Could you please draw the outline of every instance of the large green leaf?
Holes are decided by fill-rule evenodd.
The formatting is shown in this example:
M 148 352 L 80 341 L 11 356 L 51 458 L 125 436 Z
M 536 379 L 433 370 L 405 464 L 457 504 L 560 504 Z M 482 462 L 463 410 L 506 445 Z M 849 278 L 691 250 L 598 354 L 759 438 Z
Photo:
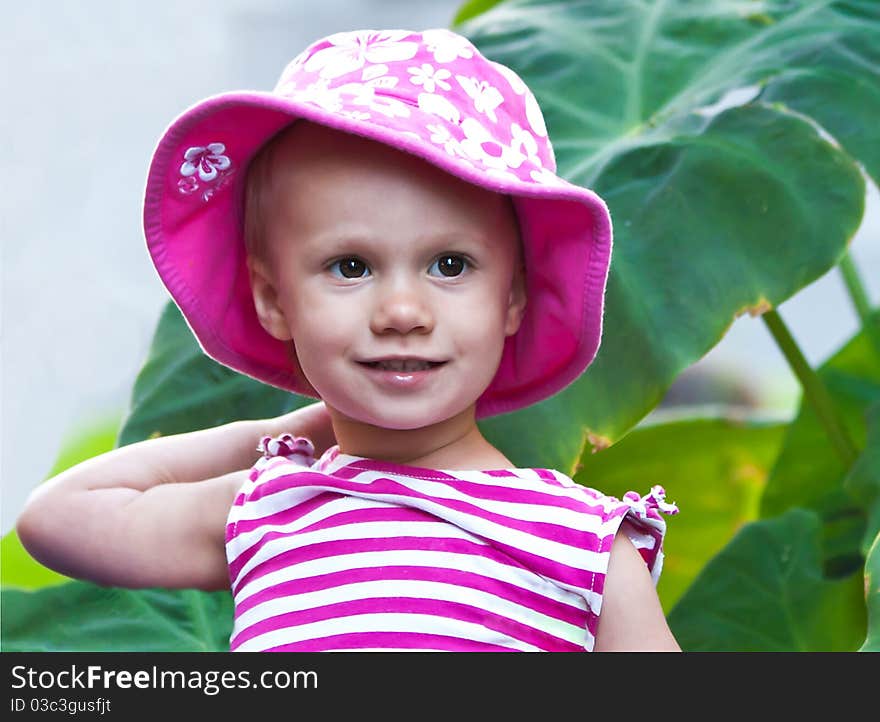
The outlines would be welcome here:
M 855 86 L 877 92 L 877 52 L 868 40 L 880 34 L 880 4 L 807 1 L 747 3 L 713 2 L 546 2 L 521 0 L 501 3 L 456 27 L 489 57 L 514 67 L 532 88 L 543 110 L 562 176 L 597 190 L 608 202 L 615 225 L 615 243 L 607 294 L 603 341 L 595 362 L 575 384 L 542 405 L 483 423 L 494 443 L 522 439 L 540 429 L 531 457 L 547 465 L 583 442 L 602 448 L 621 436 L 658 403 L 675 378 L 719 342 L 737 315 L 774 308 L 825 273 L 841 259 L 863 216 L 865 185 L 857 164 L 849 154 L 877 144 L 876 122 L 858 123 L 863 116 Z M 849 114 L 843 150 L 827 139 L 803 116 L 807 104 L 783 106 L 783 90 L 814 76 L 814 103 L 839 100 L 838 116 Z M 773 103 L 734 101 L 734 106 L 714 115 L 704 109 L 752 83 L 774 93 Z M 838 72 L 845 56 L 849 73 Z
M 233 615 L 231 595 L 227 592 L 209 592 L 159 589 L 133 590 L 99 586 L 84 582 L 73 581 L 65 584 L 35 591 L 4 590 L 2 598 L 2 629 L 3 651 L 228 651 Z
M 691 413 L 694 417 L 664 422 L 660 413 L 655 423 L 638 427 L 602 453 L 585 452 L 574 475 L 575 481 L 620 498 L 629 490 L 645 495 L 655 483 L 664 486 L 669 500 L 678 504 L 681 514 L 668 518 L 668 533 L 664 545 L 666 556 L 658 590 L 664 610 L 671 609 L 709 559 L 725 546 L 742 525 L 756 518 L 758 503 L 767 475 L 775 457 L 785 429 L 785 423 L 753 417 L 738 418 L 734 415 L 699 418 L 697 409 L 676 410 L 675 415 Z
M 750 523 L 738 532 L 729 545 L 710 561 L 669 615 L 669 624 L 683 649 L 691 651 L 855 651 L 865 640 L 866 620 L 862 570 L 845 579 L 829 580 L 823 577 L 821 561 L 821 521 L 814 512 L 793 508 L 781 517 Z

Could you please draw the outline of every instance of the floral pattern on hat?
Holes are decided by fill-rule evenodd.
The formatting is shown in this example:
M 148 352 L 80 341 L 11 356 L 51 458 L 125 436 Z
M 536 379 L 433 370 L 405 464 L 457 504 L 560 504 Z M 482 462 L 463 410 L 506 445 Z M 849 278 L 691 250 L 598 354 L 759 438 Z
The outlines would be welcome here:
M 366 30 L 337 33 L 313 44 L 287 66 L 274 92 L 353 118 L 387 126 L 387 119 L 412 117 L 406 106 L 418 107 L 421 112 L 437 116 L 438 122 L 415 126 L 409 122 L 394 129 L 414 128 L 421 141 L 441 146 L 446 152 L 471 163 L 481 170 L 501 171 L 524 180 L 543 182 L 555 171 L 555 160 L 541 111 L 532 93 L 513 70 L 491 60 L 486 63 L 498 76 L 474 76 L 470 63 L 478 52 L 469 40 L 451 31 L 439 28 L 421 32 L 421 43 L 412 42 L 413 32 L 393 30 Z M 504 104 L 513 102 L 521 105 L 507 109 Z M 512 121 L 525 117 L 526 125 Z M 552 171 L 550 175 L 540 172 L 547 167 Z M 496 148 L 484 145 L 491 140 Z
M 411 76 L 410 80 L 413 84 L 423 86 L 428 95 L 434 93 L 437 87 L 447 91 L 451 89 L 450 85 L 447 81 L 451 76 L 451 71 L 441 68 L 435 69 L 430 63 L 424 63 L 419 67 L 410 67 L 406 69 Z
M 407 31 L 366 31 L 343 32 L 334 34 L 326 39 L 328 46 L 313 53 L 304 64 L 304 71 L 312 73 L 316 72 L 323 78 L 333 80 L 363 67 L 367 63 L 384 63 L 412 59 L 420 49 L 417 43 L 403 41 L 411 34 Z
M 561 182 L 555 173 L 555 159 L 539 104 L 522 79 L 512 69 L 491 60 L 483 64 L 492 71 L 475 74 L 472 63 L 478 51 L 468 39 L 448 30 L 439 28 L 421 32 L 421 42 L 412 41 L 419 34 L 402 30 L 364 30 L 335 33 L 309 46 L 286 67 L 273 93 L 358 122 L 376 124 L 442 149 L 447 155 L 480 172 L 501 178 L 552 185 Z M 202 146 L 191 146 L 186 150 L 177 183 L 180 192 L 188 196 L 202 189 L 201 198 L 209 201 L 231 165 L 223 143 L 215 142 Z M 437 120 L 413 122 L 414 109 Z
M 204 188 L 201 196 L 204 201 L 210 200 L 216 189 L 225 185 L 226 179 L 231 173 L 232 162 L 228 156 L 224 154 L 226 150 L 225 144 L 220 142 L 213 142 L 203 146 L 192 146 L 187 148 L 183 155 L 183 162 L 179 168 L 179 172 L 181 177 L 177 184 L 178 190 L 185 195 L 191 195 Z

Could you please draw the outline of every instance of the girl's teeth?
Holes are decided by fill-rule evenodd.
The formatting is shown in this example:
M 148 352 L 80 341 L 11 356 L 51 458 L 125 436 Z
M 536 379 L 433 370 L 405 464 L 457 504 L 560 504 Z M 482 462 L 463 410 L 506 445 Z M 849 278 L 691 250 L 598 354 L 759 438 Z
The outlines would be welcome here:
M 384 361 L 378 362 L 377 367 L 384 370 L 403 371 L 416 371 L 425 370 L 431 367 L 430 363 L 422 361 L 410 360 L 400 360 L 396 361 Z

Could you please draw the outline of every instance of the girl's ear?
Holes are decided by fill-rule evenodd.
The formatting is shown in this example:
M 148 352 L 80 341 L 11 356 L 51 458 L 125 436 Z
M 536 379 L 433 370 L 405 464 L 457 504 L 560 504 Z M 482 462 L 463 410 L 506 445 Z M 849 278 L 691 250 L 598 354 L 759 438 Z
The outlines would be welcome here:
M 279 304 L 277 291 L 266 266 L 262 261 L 249 256 L 247 260 L 250 281 L 256 313 L 263 328 L 272 336 L 281 341 L 292 340 L 292 335 L 287 325 L 283 310 Z
M 505 329 L 505 336 L 513 336 L 518 330 L 521 324 L 527 302 L 525 275 L 525 269 L 523 264 L 519 263 L 516 267 L 510 291 Z

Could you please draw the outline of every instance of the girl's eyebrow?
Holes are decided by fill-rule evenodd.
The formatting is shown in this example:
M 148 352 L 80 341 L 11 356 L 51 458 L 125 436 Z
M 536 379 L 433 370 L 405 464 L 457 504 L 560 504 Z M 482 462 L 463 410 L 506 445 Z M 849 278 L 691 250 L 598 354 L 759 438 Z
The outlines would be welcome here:
M 358 233 L 329 234 L 320 235 L 313 241 L 322 248 L 358 243 L 370 244 L 377 240 L 373 235 Z M 427 235 L 417 236 L 416 241 L 434 244 L 444 242 L 477 242 L 484 243 L 485 239 L 482 235 L 471 232 L 457 231 L 450 231 Z

